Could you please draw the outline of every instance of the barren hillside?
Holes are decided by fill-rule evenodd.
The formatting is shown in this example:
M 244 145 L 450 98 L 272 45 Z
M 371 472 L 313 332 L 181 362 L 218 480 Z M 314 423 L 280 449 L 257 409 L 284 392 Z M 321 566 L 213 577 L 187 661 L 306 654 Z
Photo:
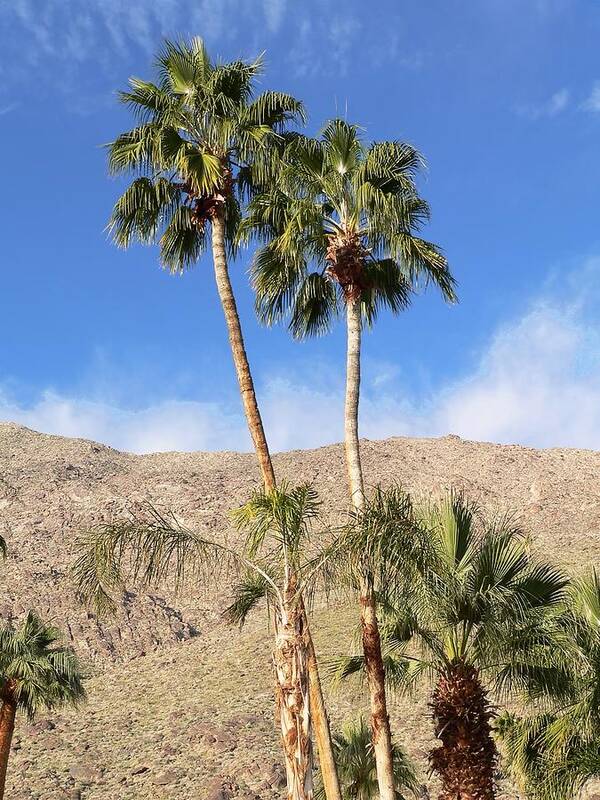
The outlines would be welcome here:
M 76 716 L 70 713 L 30 728 L 22 724 L 9 770 L 10 800 L 89 797 L 99 800 L 132 800 L 139 798 L 219 798 L 230 783 L 233 795 L 247 797 L 280 797 L 277 749 L 272 728 L 268 636 L 258 619 L 242 634 L 224 628 L 219 617 L 225 594 L 217 592 L 174 598 L 164 594 L 127 595 L 117 621 L 101 626 L 75 599 L 68 572 L 76 532 L 146 501 L 176 514 L 184 523 L 210 531 L 212 536 L 227 535 L 226 511 L 246 498 L 258 479 L 253 456 L 235 453 L 174 453 L 134 456 L 95 443 L 39 434 L 14 424 L 0 424 L 0 518 L 11 553 L 1 583 L 0 613 L 4 617 L 33 607 L 62 626 L 94 671 L 88 707 Z M 580 450 L 540 450 L 469 442 L 451 436 L 440 439 L 394 439 L 363 443 L 367 482 L 400 481 L 415 492 L 435 491 L 451 484 L 462 487 L 487 506 L 514 510 L 530 533 L 535 546 L 575 570 L 597 559 L 600 553 L 600 453 Z M 275 458 L 277 474 L 294 482 L 311 481 L 320 489 L 327 511 L 336 517 L 345 507 L 344 457 L 340 445 L 311 451 L 283 453 Z M 425 709 L 403 704 L 397 707 L 399 736 L 421 760 L 429 735 Z M 322 610 L 317 616 L 318 641 L 327 653 L 340 637 L 348 641 L 354 627 L 352 610 L 336 608 L 336 614 Z M 334 720 L 344 719 L 361 701 L 358 686 L 333 698 Z

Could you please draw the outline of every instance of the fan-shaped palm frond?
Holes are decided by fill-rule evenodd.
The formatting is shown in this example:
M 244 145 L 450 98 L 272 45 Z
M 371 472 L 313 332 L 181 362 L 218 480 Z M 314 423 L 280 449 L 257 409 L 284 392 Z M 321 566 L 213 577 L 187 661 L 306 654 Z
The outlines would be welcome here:
M 143 244 L 159 243 L 162 263 L 173 271 L 182 271 L 195 263 L 205 250 L 204 222 L 218 209 L 225 219 L 236 224 L 226 226 L 230 249 L 234 246 L 241 195 L 251 190 L 254 182 L 267 179 L 273 160 L 272 146 L 288 124 L 305 119 L 302 104 L 289 94 L 268 91 L 252 99 L 254 84 L 262 69 L 260 60 L 250 62 L 212 63 L 201 39 L 195 38 L 188 42 L 166 41 L 156 60 L 157 81 L 130 78 L 130 88 L 120 94 L 120 101 L 131 110 L 138 123 L 136 127 L 122 134 L 109 145 L 109 168 L 112 173 L 133 173 L 139 176 L 116 203 L 108 228 L 118 245 L 125 247 L 137 240 Z M 237 192 L 237 172 L 243 170 L 243 189 Z
M 455 299 L 454 284 L 445 259 L 438 248 L 415 234 L 429 218 L 428 206 L 417 194 L 415 179 L 422 165 L 422 158 L 414 148 L 402 142 L 383 142 L 367 146 L 363 144 L 358 127 L 339 119 L 328 122 L 318 140 L 297 136 L 284 151 L 275 189 L 270 188 L 252 200 L 242 234 L 246 238 L 255 235 L 264 243 L 255 256 L 253 271 L 259 315 L 269 325 L 286 316 L 295 337 L 325 332 L 338 314 L 351 285 L 360 296 L 364 320 L 371 324 L 384 306 L 396 314 L 408 305 L 412 291 L 421 283 L 435 283 L 450 302 Z M 329 282 L 345 291 L 319 292 L 319 303 L 306 311 L 306 277 L 322 275 Z
M 527 796 L 537 800 L 561 800 L 578 792 L 592 779 L 600 776 L 600 606 L 600 581 L 595 569 L 573 582 L 565 599 L 563 612 L 559 620 L 562 650 L 566 655 L 559 669 L 545 688 L 545 694 L 555 701 L 554 708 L 532 716 L 520 718 L 506 715 L 499 722 L 498 731 L 505 746 L 508 764 Z
M 411 568 L 399 562 L 392 580 L 381 580 L 379 604 L 382 657 L 388 686 L 396 691 L 409 691 L 422 676 L 436 681 L 432 707 L 442 745 L 432 752 L 432 764 L 450 795 L 460 794 L 463 781 L 474 781 L 485 797 L 492 796 L 496 757 L 490 726 L 491 713 L 484 682 L 502 695 L 519 691 L 531 698 L 565 691 L 568 644 L 559 621 L 568 579 L 552 565 L 534 560 L 529 552 L 525 536 L 509 515 L 489 519 L 461 493 L 451 491 L 440 501 L 430 503 L 412 516 L 427 533 L 428 545 L 401 549 Z M 365 669 L 365 659 L 354 656 L 336 662 L 338 679 Z

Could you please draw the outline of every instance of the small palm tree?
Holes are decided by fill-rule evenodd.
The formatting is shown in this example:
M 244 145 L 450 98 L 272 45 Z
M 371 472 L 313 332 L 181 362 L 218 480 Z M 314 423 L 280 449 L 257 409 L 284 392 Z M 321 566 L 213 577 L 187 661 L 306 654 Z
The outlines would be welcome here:
M 388 586 L 381 604 L 385 616 L 382 625 L 383 657 L 388 685 L 398 691 L 409 691 L 421 677 L 428 677 L 434 684 L 430 705 L 440 745 L 430 752 L 431 766 L 442 782 L 441 800 L 491 800 L 495 795 L 497 752 L 490 725 L 493 709 L 488 693 L 491 688 L 500 696 L 513 691 L 526 691 L 529 697 L 543 695 L 556 682 L 558 636 L 552 619 L 563 599 L 567 579 L 551 565 L 531 559 L 522 531 L 507 518 L 485 520 L 461 494 L 451 493 L 442 501 L 431 506 L 421 520 L 430 540 L 431 549 L 421 549 L 413 570 L 399 573 L 395 583 Z M 336 673 L 340 678 L 364 669 L 363 655 L 340 660 Z
M 22 709 L 31 721 L 39 710 L 51 710 L 66 704 L 78 705 L 85 697 L 79 663 L 72 649 L 61 645 L 59 631 L 43 622 L 35 613 L 30 611 L 22 623 L 17 628 L 10 621 L 0 626 L 0 697 L 2 704 L 0 712 L 0 800 L 4 797 L 7 769 L 17 710 Z
M 375 760 L 370 729 L 364 718 L 360 716 L 357 720 L 345 724 L 340 733 L 334 734 L 334 750 L 342 787 L 342 800 L 375 800 L 378 796 L 378 787 Z M 393 758 L 396 793 L 397 800 L 403 800 L 405 789 L 415 794 L 419 788 L 415 767 L 406 753 L 399 745 L 393 744 Z M 319 800 L 325 795 L 320 786 L 315 795 Z
M 255 182 L 265 179 L 278 137 L 290 121 L 304 119 L 303 104 L 289 95 L 268 90 L 253 99 L 254 84 L 262 69 L 261 61 L 214 63 L 209 57 L 200 37 L 179 44 L 167 41 L 157 58 L 157 79 L 155 83 L 131 77 L 129 90 L 120 94 L 121 102 L 131 110 L 138 124 L 109 145 L 109 171 L 137 176 L 115 205 L 108 227 L 117 245 L 127 248 L 133 241 L 159 245 L 161 265 L 175 273 L 194 266 L 209 246 L 209 232 L 216 283 L 225 316 L 244 409 L 267 489 L 274 485 L 274 475 L 244 344 L 240 322 L 228 272 L 227 253 L 232 256 L 243 201 Z
M 534 800 L 559 800 L 577 795 L 591 779 L 600 777 L 600 579 L 595 569 L 571 585 L 559 623 L 563 637 L 562 646 L 565 656 L 549 694 L 554 706 L 535 715 L 522 717 L 506 714 L 498 721 L 497 727 L 511 771 L 518 781 L 525 795 Z
M 309 687 L 309 642 L 303 598 L 305 592 L 311 593 L 326 570 L 332 552 L 316 542 L 311 545 L 310 528 L 318 514 L 319 504 L 316 494 L 310 486 L 282 487 L 256 491 L 249 502 L 233 513 L 233 522 L 245 535 L 245 545 L 237 550 L 209 540 L 149 508 L 146 516 L 105 525 L 87 534 L 81 542 L 81 552 L 74 566 L 74 574 L 82 598 L 101 612 L 115 611 L 115 594 L 123 591 L 126 581 L 146 587 L 167 581 L 176 591 L 187 581 L 206 583 L 222 575 L 237 576 L 232 585 L 234 600 L 227 612 L 229 620 L 241 622 L 261 598 L 268 597 L 273 614 L 275 639 L 273 655 L 277 684 L 277 707 L 288 785 L 288 796 L 294 800 L 311 800 L 313 795 L 311 721 L 308 697 Z
M 358 128 L 340 119 L 328 122 L 319 140 L 297 135 L 285 149 L 275 185 L 252 199 L 248 215 L 241 227 L 242 237 L 254 235 L 264 242 L 254 258 L 253 271 L 258 318 L 269 325 L 287 318 L 292 335 L 299 338 L 328 331 L 339 312 L 345 311 L 347 331 L 347 360 L 345 413 L 345 446 L 350 491 L 353 507 L 360 512 L 365 502 L 358 432 L 361 336 L 363 324 L 372 325 L 382 307 L 398 313 L 408 305 L 412 291 L 421 283 L 434 282 L 450 302 L 455 299 L 454 282 L 439 249 L 416 234 L 429 216 L 429 208 L 416 192 L 415 177 L 423 161 L 415 148 L 400 142 L 382 142 L 366 147 L 360 139 Z M 385 699 L 385 687 L 378 670 L 370 669 L 368 682 L 372 706 L 372 727 L 382 800 L 393 800 L 392 744 Z M 365 642 L 365 652 L 377 654 L 378 635 L 375 597 L 367 574 L 361 586 L 361 606 L 364 630 L 375 632 L 372 643 Z

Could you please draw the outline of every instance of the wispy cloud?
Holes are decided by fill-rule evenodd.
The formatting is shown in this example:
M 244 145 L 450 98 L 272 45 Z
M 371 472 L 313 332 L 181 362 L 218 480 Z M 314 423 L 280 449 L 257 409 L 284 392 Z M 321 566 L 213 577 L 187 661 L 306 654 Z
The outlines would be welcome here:
M 600 333 L 587 319 L 588 305 L 597 303 L 600 272 L 600 259 L 590 261 L 573 275 L 568 287 L 562 279 L 562 295 L 571 298 L 566 303 L 557 292 L 538 298 L 522 316 L 501 326 L 486 345 L 473 371 L 459 380 L 436 388 L 430 398 L 416 398 L 403 394 L 396 366 L 390 365 L 367 365 L 361 408 L 361 434 L 371 439 L 397 435 L 433 436 L 454 433 L 466 438 L 544 447 L 565 446 L 600 449 Z M 137 409 L 120 407 L 115 402 L 89 399 L 46 391 L 31 405 L 23 405 L 0 391 L 0 418 L 16 421 L 42 431 L 99 440 L 129 451 L 250 449 L 250 442 L 242 416 L 236 404 L 185 402 L 173 398 Z M 284 373 L 259 383 L 262 411 L 274 450 L 314 447 L 343 439 L 343 375 L 340 367 L 331 364 L 329 369 L 303 379 Z
M 543 102 L 536 104 L 524 104 L 517 107 L 517 113 L 522 116 L 535 120 L 542 118 L 550 118 L 555 117 L 567 110 L 570 104 L 571 98 L 570 91 L 566 88 L 561 88 L 555 92 Z
M 595 113 L 600 113 L 600 81 L 596 81 L 592 88 L 591 92 L 581 105 L 582 110 Z
M 0 116 L 3 116 L 11 112 L 17 108 L 18 104 L 16 103 L 11 103 L 0 108 Z

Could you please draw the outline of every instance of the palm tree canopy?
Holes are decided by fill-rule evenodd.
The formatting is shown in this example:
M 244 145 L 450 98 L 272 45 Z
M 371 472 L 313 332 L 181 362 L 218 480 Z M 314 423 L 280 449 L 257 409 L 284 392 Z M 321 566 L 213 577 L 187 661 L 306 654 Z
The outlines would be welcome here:
M 333 735 L 333 746 L 341 784 L 343 800 L 374 800 L 379 794 L 376 771 L 376 767 L 370 729 L 362 715 L 357 720 L 346 723 L 340 732 Z M 402 800 L 406 788 L 415 794 L 419 787 L 415 767 L 406 753 L 399 745 L 394 743 L 392 753 L 397 800 Z M 326 796 L 321 785 L 315 793 L 316 799 L 321 800 Z
M 279 594 L 284 573 L 293 571 L 297 573 L 298 593 L 304 591 L 307 597 L 318 583 L 327 581 L 329 564 L 335 552 L 336 541 L 324 543 L 323 536 L 311 538 L 311 528 L 319 514 L 320 502 L 314 489 L 309 485 L 291 486 L 283 481 L 280 486 L 271 490 L 256 490 L 249 501 L 231 514 L 233 524 L 244 536 L 243 542 L 228 544 L 206 538 L 202 533 L 187 527 L 172 515 L 148 506 L 124 519 L 117 519 L 83 533 L 77 541 L 78 554 L 72 569 L 80 598 L 102 615 L 113 614 L 117 608 L 115 598 L 123 592 L 128 583 L 144 589 L 167 584 L 176 591 L 188 584 L 207 584 L 218 576 L 235 577 L 232 585 L 233 603 L 226 615 L 233 621 L 242 622 L 258 601 Z
M 364 145 L 357 127 L 337 118 L 327 123 L 319 140 L 298 135 L 291 138 L 284 151 L 275 183 L 251 200 L 248 215 L 240 227 L 243 237 L 255 236 L 264 243 L 253 260 L 253 279 L 257 294 L 257 313 L 266 325 L 288 319 L 290 330 L 296 338 L 327 332 L 345 301 L 360 298 L 364 320 L 371 324 L 382 307 L 397 313 L 408 305 L 412 291 L 422 284 L 435 283 L 448 301 L 455 301 L 454 282 L 440 249 L 417 234 L 429 217 L 429 206 L 418 195 L 414 179 L 424 163 L 419 153 L 407 143 L 392 141 Z
M 0 629 L 0 695 L 4 698 L 8 693 L 27 714 L 32 719 L 39 709 L 51 709 L 64 704 L 77 704 L 85 698 L 81 672 L 78 660 L 73 650 L 62 645 L 60 632 L 55 628 L 44 623 L 35 613 L 30 611 L 18 628 L 8 621 Z
M 131 77 L 129 90 L 120 93 L 120 101 L 133 112 L 137 125 L 108 145 L 110 172 L 133 174 L 135 179 L 116 203 L 108 227 L 117 245 L 125 248 L 133 241 L 149 244 L 159 242 L 161 264 L 172 271 L 180 271 L 194 264 L 205 249 L 205 223 L 216 211 L 223 214 L 231 247 L 240 217 L 240 199 L 248 193 L 255 182 L 264 181 L 275 149 L 269 146 L 291 120 L 304 120 L 303 104 L 286 93 L 266 91 L 254 98 L 255 81 L 262 70 L 261 60 L 216 63 L 211 60 L 201 39 L 197 37 L 188 42 L 177 43 L 166 41 L 156 60 L 156 78 L 154 82 Z
M 556 710 L 551 709 L 529 717 L 521 718 L 506 714 L 499 722 L 498 729 L 505 746 L 506 754 L 511 771 L 522 785 L 527 796 L 541 800 L 556 800 L 575 795 L 589 779 L 600 777 L 600 577 L 594 568 L 587 574 L 572 583 L 566 596 L 561 623 L 566 640 L 562 679 L 553 695 Z
M 232 513 L 233 523 L 245 535 L 244 553 L 249 565 L 233 587 L 231 604 L 224 613 L 229 621 L 242 625 L 251 611 L 263 600 L 281 602 L 285 585 L 293 587 L 296 599 L 309 603 L 318 586 L 328 590 L 333 582 L 340 541 L 334 536 L 330 537 L 321 529 L 316 537 L 314 527 L 319 518 L 321 503 L 314 488 L 308 484 L 291 486 L 284 481 L 277 488 L 267 491 L 261 489 L 254 492 L 250 500 Z
M 388 682 L 400 690 L 408 689 L 424 674 L 437 674 L 458 663 L 467 664 L 490 675 L 499 691 L 519 688 L 533 695 L 544 694 L 562 679 L 561 667 L 557 660 L 557 647 L 562 637 L 556 621 L 564 597 L 567 578 L 551 565 L 531 558 L 525 536 L 509 517 L 486 519 L 461 493 L 451 492 L 440 502 L 429 505 L 421 515 L 421 522 L 430 537 L 431 548 L 420 551 L 426 558 L 381 594 L 382 637 Z M 362 657 L 355 656 L 340 660 L 337 667 L 339 678 L 362 669 Z

